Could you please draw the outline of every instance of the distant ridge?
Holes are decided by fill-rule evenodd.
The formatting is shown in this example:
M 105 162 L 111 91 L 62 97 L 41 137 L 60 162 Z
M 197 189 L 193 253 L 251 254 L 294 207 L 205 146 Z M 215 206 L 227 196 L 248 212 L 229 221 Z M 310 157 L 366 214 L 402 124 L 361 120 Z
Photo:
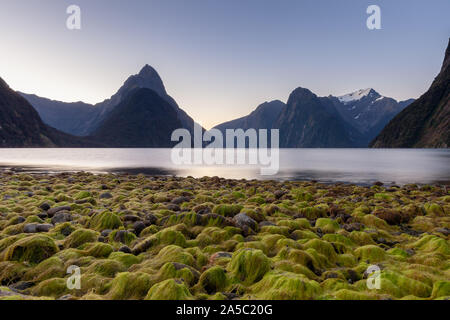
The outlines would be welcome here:
M 178 106 L 174 99 L 168 95 L 161 78 L 155 69 L 147 64 L 138 73 L 129 77 L 114 95 L 100 103 L 93 105 L 81 102 L 71 103 L 56 101 L 30 94 L 19 92 L 23 97 L 29 101 L 38 112 L 45 123 L 58 129 L 64 132 L 79 136 L 86 136 L 91 135 L 108 116 L 113 109 L 133 90 L 137 88 L 147 88 L 156 92 L 159 96 L 173 107 L 183 127 L 193 132 L 194 122 L 190 116 Z
M 223 132 L 227 129 L 236 129 L 240 128 L 246 130 L 250 128 L 259 129 L 280 129 L 280 145 L 285 148 L 306 147 L 367 147 L 369 143 L 391 119 L 413 101 L 413 99 L 398 102 L 394 99 L 382 96 L 372 88 L 363 89 L 338 97 L 331 96 L 325 97 L 318 97 L 306 88 L 297 88 L 291 95 L 287 105 L 278 100 L 261 104 L 252 112 L 246 116 L 220 124 L 215 127 Z
M 35 109 L 22 97 L 10 88 L 3 79 L 0 78 L 0 147 L 5 147 L 9 148 L 18 147 L 97 147 L 104 146 L 100 143 L 94 143 L 90 141 L 63 133 L 43 123 Z

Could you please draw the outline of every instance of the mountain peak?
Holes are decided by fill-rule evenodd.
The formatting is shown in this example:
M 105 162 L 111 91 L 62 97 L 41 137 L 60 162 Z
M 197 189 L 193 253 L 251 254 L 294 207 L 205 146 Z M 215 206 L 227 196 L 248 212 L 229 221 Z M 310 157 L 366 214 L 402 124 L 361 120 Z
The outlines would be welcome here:
M 156 70 L 148 64 L 145 64 L 143 68 L 140 70 L 139 75 L 143 77 L 153 76 L 158 75 L 159 78 L 159 76 Z
M 354 101 L 358 101 L 365 97 L 377 98 L 381 96 L 381 95 L 372 88 L 367 88 L 365 89 L 361 89 L 351 93 L 336 97 L 340 100 L 339 101 L 345 104 L 346 103 L 352 102 Z

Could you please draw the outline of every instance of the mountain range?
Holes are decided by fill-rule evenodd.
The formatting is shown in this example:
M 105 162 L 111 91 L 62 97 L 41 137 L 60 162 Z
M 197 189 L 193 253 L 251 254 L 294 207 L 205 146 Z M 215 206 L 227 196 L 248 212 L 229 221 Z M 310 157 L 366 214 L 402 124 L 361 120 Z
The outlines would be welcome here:
M 306 148 L 315 147 L 319 148 L 336 147 L 367 147 L 369 143 L 397 113 L 398 113 L 415 100 L 411 99 L 398 102 L 394 99 L 382 96 L 373 89 L 363 89 L 338 97 L 331 96 L 325 97 L 319 97 L 306 88 L 297 88 L 290 95 L 287 104 L 277 100 L 261 104 L 253 112 L 246 116 L 220 124 L 215 127 L 225 133 L 226 129 L 236 129 L 241 128 L 245 130 L 250 128 L 261 129 L 280 129 L 280 147 L 289 148 Z
M 0 147 L 102 147 L 103 143 L 97 143 L 67 134 L 59 131 L 45 124 L 41 119 L 39 115 L 26 99 L 22 97 L 10 88 L 3 79 L 0 78 Z
M 192 118 L 184 111 L 180 108 L 172 97 L 168 95 L 161 79 L 155 69 L 146 64 L 139 73 L 129 77 L 114 95 L 100 103 L 93 105 L 81 102 L 69 103 L 47 99 L 33 94 L 19 93 L 33 105 L 45 123 L 61 131 L 78 136 L 90 136 L 98 129 L 103 121 L 108 118 L 109 114 L 136 88 L 147 88 L 152 90 L 156 93 L 176 110 L 177 116 L 183 127 L 193 133 L 194 122 Z
M 306 88 L 299 87 L 291 93 L 286 103 L 278 100 L 263 103 L 247 116 L 219 124 L 215 128 L 224 132 L 228 129 L 280 129 L 280 147 L 291 148 L 368 147 L 434 147 L 446 147 L 450 146 L 449 65 L 450 48 L 447 48 L 442 68 L 429 90 L 416 101 L 412 99 L 400 101 L 381 95 L 371 87 L 340 96 L 319 97 Z M 161 78 L 154 68 L 146 64 L 138 74 L 130 76 L 112 97 L 95 105 L 82 102 L 68 103 L 14 91 L 0 78 L 0 147 L 169 147 L 173 145 L 170 139 L 171 132 L 178 128 L 186 128 L 193 134 L 194 121 L 167 93 Z
M 411 147 L 420 148 L 450 148 L 450 42 L 450 38 L 440 72 L 435 79 L 427 92 L 392 119 L 376 138 L 370 145 L 371 147 L 382 148 L 407 148 Z

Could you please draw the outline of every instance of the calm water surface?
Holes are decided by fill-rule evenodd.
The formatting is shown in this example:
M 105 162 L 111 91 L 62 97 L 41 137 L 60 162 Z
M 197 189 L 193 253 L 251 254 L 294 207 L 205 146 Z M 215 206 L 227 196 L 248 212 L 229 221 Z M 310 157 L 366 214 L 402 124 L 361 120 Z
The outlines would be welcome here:
M 0 166 L 16 170 L 53 172 L 66 171 L 88 171 L 96 173 L 109 172 L 122 172 L 200 177 L 205 176 L 219 176 L 227 178 L 294 180 L 315 180 L 323 182 L 340 182 L 362 184 L 368 184 L 379 181 L 389 184 L 417 183 L 421 184 L 434 183 L 443 183 L 448 184 L 450 180 L 450 150 L 444 149 L 433 150 L 423 149 L 280 149 L 280 168 L 278 174 L 271 176 L 260 176 L 259 166 L 227 166 L 223 165 L 209 166 L 204 165 L 186 166 L 178 166 L 173 164 L 170 157 L 171 149 L 0 149 Z

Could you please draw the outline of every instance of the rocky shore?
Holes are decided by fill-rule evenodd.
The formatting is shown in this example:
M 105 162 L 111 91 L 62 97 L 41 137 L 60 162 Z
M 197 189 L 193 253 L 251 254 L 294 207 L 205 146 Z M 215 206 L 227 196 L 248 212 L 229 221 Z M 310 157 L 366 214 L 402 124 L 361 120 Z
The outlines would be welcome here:
M 341 184 L 328 185 L 312 182 L 296 182 L 229 180 L 214 177 L 201 179 L 117 174 L 95 175 L 87 173 L 29 174 L 0 171 L 0 299 L 353 299 L 450 299 L 450 195 L 446 186 L 385 186 L 378 184 L 369 187 Z M 67 271 L 70 266 L 80 267 L 80 289 L 68 289 L 67 280 L 74 275 Z M 371 265 L 380 268 L 379 289 L 367 287 L 373 276 L 367 270 Z

